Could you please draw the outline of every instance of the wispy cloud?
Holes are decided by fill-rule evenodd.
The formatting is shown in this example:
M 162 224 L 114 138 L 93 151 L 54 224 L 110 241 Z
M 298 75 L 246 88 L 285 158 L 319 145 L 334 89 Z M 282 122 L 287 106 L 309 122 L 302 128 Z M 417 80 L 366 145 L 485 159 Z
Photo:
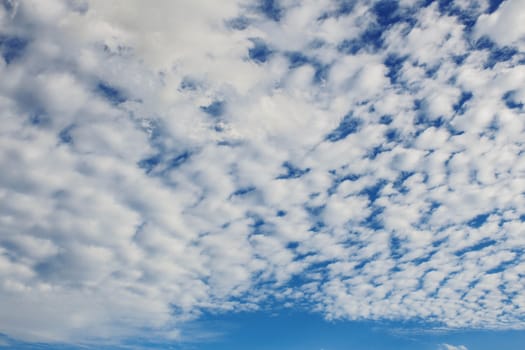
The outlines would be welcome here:
M 441 344 L 440 346 L 440 350 L 468 350 L 468 348 L 466 346 L 462 345 L 454 346 L 456 345 L 445 344 Z

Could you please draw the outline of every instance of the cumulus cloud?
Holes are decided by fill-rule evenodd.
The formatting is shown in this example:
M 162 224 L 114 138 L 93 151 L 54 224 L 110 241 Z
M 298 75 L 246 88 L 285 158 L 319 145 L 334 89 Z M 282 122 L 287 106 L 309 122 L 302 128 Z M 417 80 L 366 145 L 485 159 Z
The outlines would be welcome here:
M 484 14 L 480 16 L 476 24 L 476 34 L 480 36 L 485 35 L 489 37 L 502 46 L 517 46 L 520 50 L 524 50 L 525 38 L 525 30 L 522 24 L 525 19 L 524 4 L 517 0 L 508 0 L 503 2 L 495 12 L 488 14 Z M 509 26 L 511 28 L 516 28 L 513 30 L 508 30 Z
M 180 338 L 181 325 L 205 311 L 232 312 L 286 304 L 313 309 L 330 319 L 371 319 L 422 320 L 447 327 L 522 329 L 524 325 L 525 240 L 521 231 L 525 217 L 525 161 L 523 155 L 525 75 L 518 1 L 508 0 L 492 10 L 482 0 L 450 3 L 356 1 L 352 6 L 340 1 L 156 1 L 154 5 L 140 1 L 4 0 L 0 6 L 0 253 L 0 333 L 26 341 L 61 342 L 103 342 L 147 334 L 165 338 Z M 514 32 L 502 33 L 502 23 L 516 23 Z M 467 349 L 444 344 L 443 349 Z

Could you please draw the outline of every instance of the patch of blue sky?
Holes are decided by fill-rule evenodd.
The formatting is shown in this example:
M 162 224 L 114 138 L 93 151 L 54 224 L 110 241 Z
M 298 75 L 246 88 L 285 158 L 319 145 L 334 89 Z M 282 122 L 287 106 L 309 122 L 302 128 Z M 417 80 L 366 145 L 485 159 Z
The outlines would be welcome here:
M 233 192 L 232 193 L 230 196 L 230 198 L 234 197 L 238 197 L 246 195 L 255 191 L 256 189 L 256 187 L 252 186 L 246 186 L 248 187 L 243 187 L 239 188 Z
M 333 259 L 327 259 L 329 260 L 317 261 L 313 263 L 308 266 L 307 273 L 314 273 L 319 272 L 324 273 L 326 272 L 328 267 L 337 261 Z
M 338 1 L 337 2 L 337 6 L 335 10 L 327 11 L 323 12 L 318 18 L 318 20 L 324 20 L 328 18 L 337 18 L 351 14 L 355 7 L 356 1 L 357 0 L 340 0 Z
M 271 313 L 264 310 L 249 312 L 220 313 L 204 312 L 199 320 L 188 323 L 182 327 L 180 341 L 158 340 L 151 337 L 130 339 L 124 342 L 110 345 L 25 343 L 14 340 L 4 336 L 0 338 L 4 344 L 2 350 L 91 350 L 155 349 L 230 350 L 234 349 L 271 350 L 346 350 L 350 349 L 363 350 L 367 349 L 382 350 L 442 350 L 441 344 L 453 344 L 464 345 L 467 349 L 490 350 L 497 348 L 508 350 L 522 350 L 522 346 L 525 342 L 525 333 L 520 330 L 470 330 L 462 329 L 451 331 L 444 329 L 437 331 L 426 331 L 430 329 L 440 329 L 438 324 L 422 320 L 403 321 L 397 320 L 384 320 L 364 321 L 336 320 L 328 321 L 317 313 L 305 310 L 313 305 L 305 305 L 303 309 L 297 308 L 274 307 Z
M 403 16 L 399 12 L 399 4 L 397 0 L 380 0 L 375 3 L 372 8 L 372 11 L 376 18 L 378 24 L 383 27 L 387 27 L 397 23 L 404 20 Z
M 375 21 L 369 25 L 358 37 L 345 39 L 338 45 L 338 49 L 341 53 L 354 55 L 361 51 L 370 52 L 376 52 L 384 46 L 384 41 L 383 34 L 393 26 L 402 23 L 407 24 L 408 28 L 413 27 L 416 23 L 414 16 L 414 9 L 405 7 L 401 8 L 397 0 L 382 0 L 374 3 L 370 11 L 374 15 Z
M 68 4 L 72 11 L 77 12 L 81 14 L 85 14 L 89 9 L 89 4 L 86 0 L 86 2 L 82 1 L 69 1 Z
M 305 205 L 304 208 L 306 212 L 308 215 L 311 225 L 309 229 L 310 232 L 320 232 L 324 227 L 325 229 L 326 225 L 321 216 L 324 211 L 326 207 L 325 203 L 324 205 L 319 205 L 315 206 Z
M 246 213 L 247 218 L 251 219 L 251 222 L 249 226 L 251 229 L 251 234 L 253 235 L 264 234 L 262 235 L 271 233 L 274 229 L 273 225 L 265 221 L 263 216 L 253 212 Z M 255 188 L 249 187 L 240 190 L 245 192 L 239 196 L 243 196 L 255 192 Z
M 300 67 L 304 65 L 309 65 L 314 68 L 315 71 L 313 79 L 313 83 L 321 83 L 327 79 L 328 73 L 330 68 L 330 64 L 324 64 L 316 59 L 308 56 L 300 52 L 295 51 L 285 53 L 285 55 L 289 61 L 289 68 L 292 69 Z
M 384 65 L 387 67 L 388 71 L 386 75 L 390 80 L 391 84 L 399 84 L 402 73 L 401 70 L 403 68 L 403 64 L 408 60 L 408 56 L 402 56 L 392 53 L 388 55 L 384 61 Z
M 438 128 L 443 128 L 447 130 L 452 134 L 456 134 L 456 131 L 453 127 L 450 122 L 453 116 L 447 115 L 431 116 L 427 111 L 427 102 L 424 100 L 416 100 L 414 110 L 416 112 L 413 121 L 413 125 L 416 129 L 414 136 L 418 136 L 427 129 L 431 127 Z
M 101 81 L 97 84 L 96 89 L 97 93 L 107 100 L 112 104 L 117 105 L 126 102 L 127 98 L 123 91 L 122 91 L 117 88 L 106 82 Z
M 0 0 L 0 4 L 4 7 L 6 11 L 10 12 L 10 11 L 14 10 L 15 7 L 15 3 L 13 1 L 9 0 L 2 0 L 1 2 Z
M 371 208 L 372 210 L 370 214 L 361 224 L 365 227 L 367 227 L 374 230 L 379 230 L 384 229 L 384 224 L 382 219 L 382 215 L 384 211 L 385 207 L 373 205 Z
M 47 126 L 51 124 L 51 119 L 46 113 L 35 111 L 29 115 L 28 120 L 31 125 L 38 126 Z
M 71 132 L 74 128 L 74 125 L 71 125 L 61 130 L 58 135 L 59 142 L 63 144 L 73 144 L 74 140 L 73 139 L 73 135 L 72 137 Z
M 414 125 L 416 126 L 420 126 L 419 130 L 417 131 L 421 132 L 425 130 L 430 127 L 440 128 L 446 124 L 446 120 L 444 116 L 440 116 L 433 118 L 432 118 L 427 114 L 429 113 L 421 112 L 416 114 L 416 116 L 414 120 Z M 416 136 L 420 134 L 416 133 Z
M 432 251 L 425 255 L 411 260 L 412 263 L 417 266 L 430 261 L 434 255 L 439 251 L 437 250 L 432 250 Z
M 309 228 L 308 231 L 311 232 L 315 232 L 315 233 L 323 231 L 326 227 L 326 225 L 324 221 L 320 220 L 315 220 Z
M 356 0 L 341 0 L 337 1 L 337 8 L 335 11 L 336 16 L 343 16 L 351 14 L 354 9 L 357 2 Z
M 294 261 L 304 261 L 305 259 L 314 258 L 316 255 L 316 253 L 311 251 L 303 251 L 301 248 L 301 251 L 296 251 L 296 255 L 294 257 Z M 300 281 L 304 281 L 307 280 L 306 275 L 300 274 L 298 275 L 294 275 L 293 278 L 293 282 L 295 282 L 295 284 L 291 283 L 286 284 L 290 286 L 295 285 L 304 285 L 302 284 L 296 284 Z
M 350 55 L 354 55 L 361 51 L 369 52 L 375 52 L 379 50 L 383 45 L 383 41 L 382 36 L 383 32 L 381 28 L 376 25 L 370 25 L 358 38 L 345 39 L 338 44 L 337 48 L 339 52 L 345 54 Z
M 234 148 L 242 146 L 243 142 L 239 140 L 221 140 L 216 143 L 217 146 Z
M 179 86 L 181 90 L 192 91 L 193 91 L 197 90 L 198 84 L 198 83 L 196 80 L 189 77 L 184 77 L 181 82 Z
M 311 206 L 306 205 L 305 208 L 306 212 L 308 213 L 310 217 L 317 217 L 321 215 L 324 210 L 326 206 L 325 205 Z
M 384 135 L 387 142 L 400 142 L 401 140 L 401 136 L 400 132 L 396 129 L 394 128 L 390 128 L 385 131 Z
M 376 184 L 364 188 L 359 194 L 364 195 L 368 196 L 370 203 L 374 203 L 381 195 L 381 192 L 388 182 L 384 179 L 380 179 L 380 180 L 376 182 Z
M 313 78 L 313 82 L 318 84 L 327 81 L 328 76 L 331 66 L 328 64 L 315 63 L 313 66 L 315 70 L 314 76 Z
M 453 125 L 453 123 L 449 122 L 448 121 L 445 125 L 445 129 L 453 136 L 455 136 L 460 135 L 465 133 L 465 130 L 460 130 Z
M 462 256 L 470 252 L 479 251 L 486 248 L 496 245 L 498 243 L 496 240 L 488 239 L 484 239 L 479 242 L 473 245 L 456 251 L 455 254 L 457 256 Z
M 497 11 L 500 6 L 505 0 L 489 0 L 489 5 L 486 12 L 490 14 L 495 12 L 496 11 Z
M 284 14 L 284 10 L 280 5 L 279 0 L 259 0 L 258 10 L 267 18 L 273 21 L 278 22 L 280 21 Z
M 328 277 L 328 272 L 332 264 L 336 261 L 331 259 L 321 261 L 315 260 L 313 261 L 308 259 L 315 258 L 315 253 L 309 252 L 301 252 L 301 245 L 294 252 L 295 254 L 294 261 L 304 263 L 309 266 L 299 274 L 293 274 L 283 287 L 284 289 L 289 288 L 293 288 L 299 290 L 305 285 L 313 282 L 316 283 L 323 283 L 327 281 Z M 273 305 L 272 309 L 277 310 L 281 309 L 283 304 L 287 301 L 286 297 L 284 303 L 282 299 Z M 305 306 L 311 304 L 307 300 L 299 302 L 300 304 L 296 305 L 296 309 L 299 309 L 301 305 Z M 291 300 L 292 304 L 295 301 Z
M 473 96 L 472 92 L 468 91 L 462 91 L 457 103 L 453 105 L 453 107 L 454 111 L 458 114 L 464 114 L 465 110 L 466 110 L 467 104 L 473 97 Z
M 498 116 L 496 114 L 480 134 L 480 136 L 482 136 L 486 137 L 491 140 L 494 140 L 497 136 L 501 127 Z M 472 177 L 471 176 L 471 181 L 475 181 L 477 179 Z
M 443 237 L 445 238 L 440 238 L 433 241 L 432 243 L 432 247 L 436 248 L 441 246 L 448 242 L 449 241 L 449 237 Z
M 360 238 L 360 234 L 361 233 L 354 231 L 352 226 L 348 226 L 348 235 L 349 236 L 344 239 L 340 240 L 339 244 L 344 247 L 348 247 L 357 248 L 359 249 L 364 248 L 367 246 L 367 242 Z
M 0 35 L 0 51 L 3 58 L 6 63 L 10 64 L 14 62 L 22 57 L 29 43 L 29 41 L 25 39 L 20 37 L 16 37 L 4 36 Z
M 469 53 L 464 53 L 466 54 L 452 55 L 451 57 L 452 61 L 457 65 L 460 66 L 464 63 L 466 59 L 469 55 Z
M 288 242 L 285 247 L 286 247 L 286 249 L 294 250 L 298 248 L 300 244 L 300 243 L 296 241 L 291 241 L 293 242 Z
M 483 68 L 493 68 L 497 63 L 509 61 L 519 52 L 515 47 L 507 46 L 499 46 L 487 36 L 483 36 L 474 43 L 472 48 L 478 50 L 486 50 L 490 52 L 485 63 Z
M 226 22 L 226 26 L 232 29 L 237 30 L 244 30 L 249 27 L 250 23 L 251 23 L 250 19 L 244 16 L 240 16 L 229 20 Z
M 434 324 L 420 321 L 404 322 L 394 320 L 372 321 L 356 321 L 336 320 L 328 322 L 319 315 L 308 312 L 282 308 L 271 313 L 260 312 L 248 313 L 238 313 L 227 315 L 211 315 L 199 323 L 202 332 L 222 335 L 212 340 L 198 344 L 193 342 L 184 344 L 188 347 L 199 350 L 229 350 L 233 349 L 276 350 L 317 350 L 322 349 L 331 350 L 364 349 L 387 350 L 440 350 L 440 344 L 462 344 L 469 349 L 490 350 L 503 344 L 506 350 L 521 350 L 520 344 L 516 344 L 507 338 L 511 336 L 518 341 L 525 338 L 525 334 L 515 331 L 499 331 L 494 332 L 461 330 L 454 332 L 426 332 L 421 330 Z M 259 339 L 255 343 L 252 339 Z
M 340 122 L 338 126 L 327 135 L 326 134 L 325 140 L 332 142 L 336 142 L 344 139 L 350 135 L 358 132 L 364 123 L 362 119 L 353 116 L 351 112 L 346 115 L 343 118 Z
M 353 267 L 355 271 L 360 271 L 364 269 L 365 267 L 379 257 L 377 256 L 371 256 L 373 257 L 363 259 Z
M 390 115 L 382 115 L 379 119 L 379 123 L 384 125 L 388 125 L 392 123 L 393 119 L 394 118 Z
M 476 216 L 469 221 L 467 223 L 468 226 L 474 228 L 479 228 L 485 224 L 487 220 L 490 215 L 489 213 L 484 213 Z
M 407 249 L 403 247 L 403 241 L 398 237 L 392 234 L 390 238 L 389 244 L 390 250 L 390 255 L 394 260 L 398 260 L 402 258 L 405 253 L 406 255 Z
M 173 155 L 167 152 L 165 153 L 157 153 L 151 156 L 144 158 L 137 162 L 138 167 L 143 169 L 146 174 L 153 174 L 163 176 L 168 172 L 174 169 L 178 168 L 190 160 L 193 154 L 190 150 L 186 150 L 179 153 Z
M 288 214 L 287 211 L 280 209 L 278 211 L 277 209 L 276 216 L 279 217 L 283 217 L 287 215 Z
M 439 116 L 434 118 L 430 118 L 429 114 L 427 112 L 427 108 L 428 102 L 424 99 L 414 99 L 414 105 L 413 109 L 416 113 L 414 120 L 414 125 L 422 125 L 425 129 L 428 127 L 434 127 L 439 128 L 445 123 L 444 116 Z
M 429 295 L 436 296 L 438 292 L 439 294 L 440 289 L 447 285 L 449 282 L 459 275 L 460 272 L 457 270 L 456 270 L 449 272 L 444 278 L 439 281 L 439 287 L 432 293 Z
M 162 163 L 166 161 L 173 152 L 167 149 L 166 140 L 165 129 L 161 120 L 157 119 L 150 119 L 145 122 L 139 123 L 138 128 L 142 129 L 148 136 L 148 141 L 150 145 L 155 152 L 148 156 L 143 158 L 137 162 L 137 166 L 142 169 L 148 174 L 161 168 Z M 185 152 L 184 150 L 181 154 Z
M 412 171 L 401 171 L 398 176 L 394 181 L 392 184 L 394 188 L 395 189 L 399 192 L 404 194 L 408 193 L 410 189 L 406 186 L 405 185 L 405 181 L 413 175 L 416 173 Z
M 286 173 L 278 175 L 275 179 L 294 179 L 299 178 L 308 173 L 311 169 L 309 168 L 302 169 L 293 165 L 291 162 L 285 161 L 282 165 L 283 169 L 284 167 L 286 171 Z
M 441 63 L 438 63 L 434 65 L 429 65 L 425 64 L 421 65 L 425 70 L 425 75 L 429 78 L 435 78 L 441 66 Z
M 148 174 L 158 166 L 162 161 L 162 157 L 159 153 L 150 157 L 145 158 L 141 160 L 138 162 L 138 166 L 143 169 Z
M 463 8 L 459 6 L 454 0 L 438 0 L 438 8 L 442 15 L 444 15 L 456 17 L 457 21 L 465 26 L 464 29 L 467 32 L 471 32 L 480 14 L 475 4 L 471 4 L 468 8 Z
M 165 130 L 163 126 L 164 123 L 161 120 L 153 119 L 148 121 L 147 125 L 141 125 L 142 129 L 147 132 L 150 144 L 157 149 L 161 150 L 165 149 L 164 142 Z
M 331 195 L 332 194 L 336 192 L 339 185 L 346 181 L 357 181 L 360 177 L 361 179 L 361 175 L 352 173 L 343 175 L 341 176 L 337 175 L 334 170 L 331 174 L 335 176 L 334 177 L 332 181 L 332 185 L 327 189 L 327 194 Z
M 220 117 L 224 114 L 226 107 L 226 105 L 224 101 L 214 101 L 210 104 L 205 106 L 201 106 L 200 109 L 205 113 L 212 117 Z
M 509 268 L 509 267 L 514 266 L 522 262 L 523 260 L 522 258 L 523 254 L 517 254 L 513 259 L 505 261 L 501 263 L 497 266 L 493 268 L 486 271 L 487 274 L 495 274 L 503 272 Z
M 69 344 L 53 343 L 51 344 L 43 342 L 24 342 L 16 340 L 0 334 L 0 348 L 4 350 L 33 350 L 37 349 L 44 350 L 70 350 L 89 349 L 93 349 L 96 347 L 89 347 L 88 345 L 80 344 Z M 112 346 L 100 346 L 100 349 L 105 350 L 117 349 L 119 350 L 123 348 L 122 346 L 118 345 L 114 345 Z
M 188 151 L 185 151 L 175 156 L 167 161 L 167 168 L 170 169 L 176 168 L 180 166 L 184 163 L 188 161 L 192 155 L 192 152 Z
M 472 49 L 481 50 L 491 50 L 496 44 L 487 36 L 483 36 L 481 37 L 473 43 L 472 48 Z
M 289 68 L 291 69 L 296 68 L 302 66 L 306 64 L 310 64 L 312 61 L 309 57 L 304 54 L 300 52 L 294 51 L 295 52 L 291 52 L 284 54 L 287 56 L 290 63 Z
M 491 48 L 490 54 L 485 65 L 486 68 L 493 68 L 497 63 L 510 61 L 519 51 L 514 47 L 507 46 L 499 47 L 495 46 L 492 50 Z
M 512 91 L 507 91 L 502 97 L 503 100 L 508 109 L 515 109 L 522 110 L 524 105 L 523 102 L 516 99 L 516 91 L 514 90 L 510 90 Z
M 422 214 L 418 223 L 420 226 L 428 224 L 429 221 L 432 215 L 442 204 L 436 201 L 431 201 L 433 202 L 429 203 L 428 209 L 424 212 Z M 429 181 L 427 180 L 429 179 L 425 178 L 424 182 Z
M 253 45 L 248 51 L 249 58 L 257 63 L 264 63 L 270 59 L 273 54 L 273 50 L 269 48 L 265 41 L 259 38 L 251 38 Z

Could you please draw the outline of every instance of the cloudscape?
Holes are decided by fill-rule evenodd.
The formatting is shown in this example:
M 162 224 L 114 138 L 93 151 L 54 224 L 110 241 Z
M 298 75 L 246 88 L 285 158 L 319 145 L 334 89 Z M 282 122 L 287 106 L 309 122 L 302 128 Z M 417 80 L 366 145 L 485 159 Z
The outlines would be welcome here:
M 0 348 L 120 348 L 180 348 L 202 349 L 234 336 L 235 331 L 214 328 L 218 318 L 249 328 L 271 324 L 294 328 L 304 318 L 333 333 L 337 327 L 358 328 L 329 335 L 344 342 L 345 334 L 389 325 L 384 337 L 416 337 L 420 334 L 442 334 L 413 349 L 452 350 L 486 349 L 469 343 L 478 334 L 504 334 L 509 344 L 525 329 L 525 6 L 522 0 L 73 0 L 0 0 Z M 325 346 L 323 350 L 350 349 L 343 345 Z M 246 345 L 231 345 L 229 349 L 256 349 Z M 376 344 L 374 349 L 400 349 Z M 259 349 L 282 349 L 276 344 Z M 362 344 L 351 349 L 372 349 Z

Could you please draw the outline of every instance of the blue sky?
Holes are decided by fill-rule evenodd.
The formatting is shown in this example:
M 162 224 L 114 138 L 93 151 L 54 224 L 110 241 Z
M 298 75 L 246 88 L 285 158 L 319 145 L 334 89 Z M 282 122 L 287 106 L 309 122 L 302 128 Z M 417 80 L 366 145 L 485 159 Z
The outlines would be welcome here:
M 327 349 L 431 349 L 435 350 L 514 349 L 525 342 L 525 180 L 525 6 L 521 0 L 373 0 L 186 0 L 146 2 L 135 0 L 0 0 L 0 309 L 0 349 Z
M 440 349 L 449 350 L 473 349 L 487 350 L 499 347 L 510 350 L 521 350 L 525 335 L 523 331 L 500 331 L 457 329 L 453 330 L 432 328 L 425 324 L 409 322 L 387 322 L 363 321 L 359 322 L 337 321 L 328 322 L 318 315 L 288 310 L 281 310 L 277 312 L 258 312 L 215 315 L 207 315 L 200 320 L 186 325 L 183 330 L 184 336 L 180 341 L 168 341 L 156 338 L 145 337 L 128 340 L 119 345 L 96 345 L 101 349 L 127 349 L 131 348 L 150 349 L 201 350 L 243 349 L 266 350 L 340 350 L 353 349 L 357 350 L 376 349 L 394 350 L 399 349 L 433 350 Z M 85 349 L 87 345 L 41 344 L 19 342 L 11 340 L 12 345 L 4 348 L 23 349 L 59 349 L 70 350 Z

